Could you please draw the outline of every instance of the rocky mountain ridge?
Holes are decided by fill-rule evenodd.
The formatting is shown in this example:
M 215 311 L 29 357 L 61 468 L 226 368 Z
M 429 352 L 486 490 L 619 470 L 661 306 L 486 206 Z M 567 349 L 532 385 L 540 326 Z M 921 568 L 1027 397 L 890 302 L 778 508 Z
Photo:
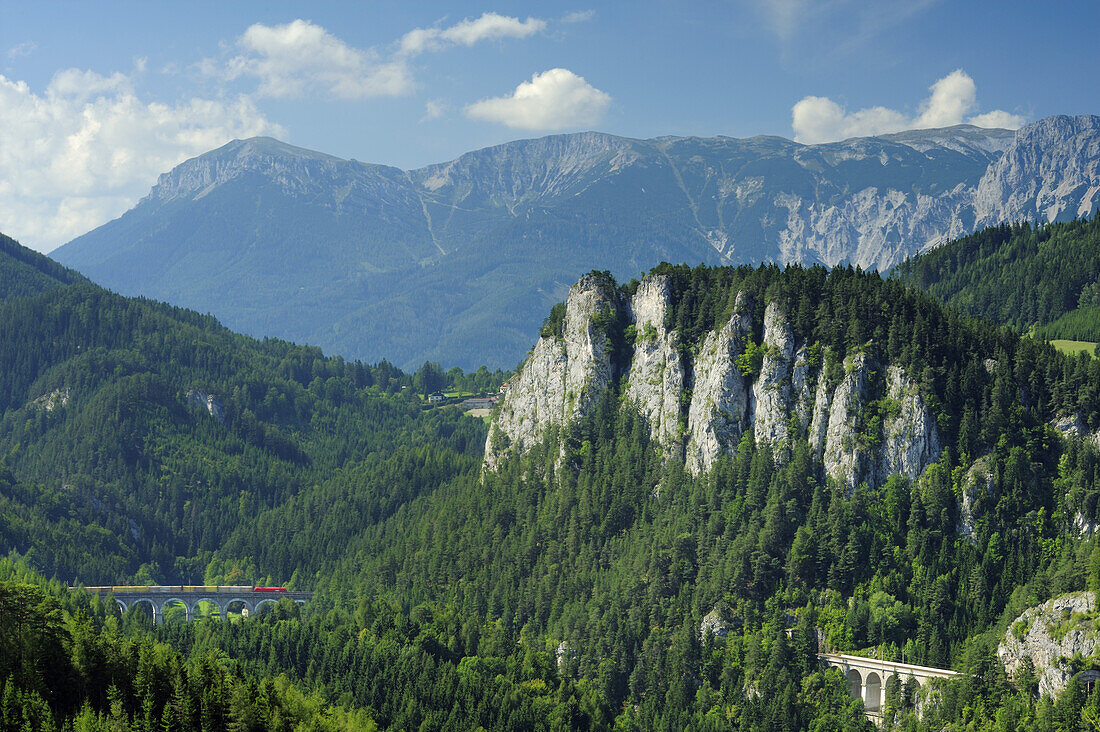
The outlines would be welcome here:
M 387 358 L 413 368 L 428 358 L 464 366 L 513 366 L 544 309 L 562 298 L 570 282 L 593 267 L 628 276 L 663 261 L 717 264 L 774 262 L 890 268 L 906 256 L 1003 219 L 1072 217 L 1096 205 L 1100 181 L 1100 116 L 1048 118 L 1014 132 L 963 126 L 805 146 L 783 138 L 669 137 L 639 140 L 592 132 L 522 140 L 468 153 L 452 161 L 409 171 L 341 159 L 262 138 L 234 142 L 174 168 L 132 211 L 56 250 L 54 257 L 114 290 L 212 312 L 234 329 L 310 342 L 346 356 L 370 359 Z
M 766 304 L 761 343 L 754 343 L 750 293 L 740 292 L 729 320 L 707 334 L 697 352 L 684 352 L 677 330 L 669 329 L 670 281 L 663 275 L 645 276 L 630 299 L 622 299 L 606 280 L 588 274 L 569 290 L 561 334 L 543 334 L 509 388 L 486 444 L 486 468 L 493 469 L 508 452 L 524 452 L 548 433 L 584 415 L 615 377 L 625 377 L 624 397 L 646 418 L 653 439 L 668 458 L 682 460 L 693 475 L 707 472 L 722 455 L 733 453 L 744 436 L 751 434 L 757 444 L 768 443 L 779 459 L 786 455 L 793 437 L 807 439 L 815 458 L 823 462 L 827 475 L 851 488 L 864 481 L 873 486 L 896 474 L 915 479 L 941 455 L 941 440 L 934 416 L 913 379 L 898 365 L 877 363 L 861 352 L 831 363 L 819 345 L 796 341 L 787 317 L 776 301 Z M 610 326 L 617 320 L 625 320 L 633 341 L 629 363 L 614 363 Z

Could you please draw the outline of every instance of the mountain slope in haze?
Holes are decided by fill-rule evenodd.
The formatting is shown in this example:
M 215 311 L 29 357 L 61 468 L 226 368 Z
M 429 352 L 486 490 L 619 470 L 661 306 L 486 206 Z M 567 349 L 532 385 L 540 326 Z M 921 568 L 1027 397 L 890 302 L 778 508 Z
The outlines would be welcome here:
M 512 142 L 413 171 L 346 161 L 265 139 L 237 141 L 174 168 L 133 210 L 57 250 L 55 258 L 112 288 L 214 313 L 231 328 L 307 342 L 350 356 L 416 365 L 428 359 L 461 365 L 512 366 L 526 348 L 526 335 L 579 274 L 596 267 L 629 277 L 662 261 L 724 263 L 771 261 L 834 265 L 842 261 L 883 270 L 918 251 L 1027 210 L 1028 201 L 1040 199 L 1043 215 L 1072 217 L 1096 195 L 1089 183 L 1097 178 L 1093 140 L 1100 138 L 1100 117 L 1078 117 L 1027 126 L 1016 133 L 962 126 L 807 146 L 776 137 L 627 139 L 593 132 Z M 1072 185 L 1063 186 L 1066 157 L 1074 159 Z M 1011 150 L 1013 165 L 995 167 Z
M 1091 218 L 1034 227 L 1031 223 L 1005 224 L 980 231 L 908 260 L 894 269 L 890 276 L 926 291 L 941 302 L 999 324 L 1009 325 L 1022 333 L 1034 328 L 1036 335 L 1050 339 L 1058 338 L 1081 341 L 1100 342 L 1100 214 Z
M 19 297 L 32 295 L 69 284 L 87 282 L 86 278 L 74 271 L 61 266 L 53 260 L 21 245 L 10 237 L 0 234 L 0 303 Z

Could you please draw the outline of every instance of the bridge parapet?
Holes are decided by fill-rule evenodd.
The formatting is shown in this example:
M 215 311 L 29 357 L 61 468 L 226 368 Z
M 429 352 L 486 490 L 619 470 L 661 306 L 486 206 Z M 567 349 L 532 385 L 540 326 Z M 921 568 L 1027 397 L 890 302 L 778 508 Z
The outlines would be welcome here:
M 276 603 L 284 597 L 302 605 L 312 599 L 314 593 L 293 591 L 271 588 L 258 588 L 251 586 L 98 586 L 81 588 L 102 598 L 113 596 L 124 612 L 135 604 L 146 602 L 151 606 L 154 623 L 162 623 L 165 608 L 172 603 L 182 604 L 188 621 L 192 620 L 194 612 L 200 602 L 210 602 L 218 607 L 220 616 L 225 619 L 229 605 L 240 602 L 250 615 L 266 603 Z

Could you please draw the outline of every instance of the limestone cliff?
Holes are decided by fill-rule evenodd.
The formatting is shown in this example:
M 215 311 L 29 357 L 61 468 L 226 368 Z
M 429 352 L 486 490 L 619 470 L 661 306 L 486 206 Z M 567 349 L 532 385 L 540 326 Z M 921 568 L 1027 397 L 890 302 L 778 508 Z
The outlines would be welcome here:
M 833 393 L 828 410 L 828 420 L 824 443 L 823 457 L 826 473 L 850 486 L 855 485 L 864 469 L 868 457 L 859 437 L 859 424 L 862 410 L 867 400 L 867 360 L 862 353 L 845 362 L 845 374 Z
M 670 284 L 667 277 L 644 278 L 631 301 L 630 310 L 635 327 L 635 346 L 625 396 L 634 403 L 649 422 L 653 439 L 660 443 L 669 457 L 682 455 L 682 441 L 680 433 L 681 395 L 685 386 L 685 375 L 679 351 L 679 338 L 677 333 L 666 328 L 665 322 L 670 302 Z
M 765 311 L 763 340 L 764 354 L 760 371 L 752 390 L 754 420 L 754 432 L 757 442 L 777 443 L 787 436 L 787 424 L 791 393 L 791 376 L 794 352 L 794 344 L 790 326 L 776 302 L 768 303 Z
M 611 382 L 613 367 L 607 341 L 606 322 L 615 316 L 620 306 L 613 286 L 596 276 L 591 275 L 581 278 L 569 291 L 560 335 L 553 333 L 540 338 L 520 372 L 513 381 L 488 437 L 485 453 L 485 465 L 491 469 L 507 451 L 523 452 L 541 439 L 548 429 L 561 426 L 585 414 L 595 399 Z
M 706 336 L 695 363 L 695 381 L 688 416 L 688 429 L 689 439 L 686 452 L 686 463 L 689 470 L 696 474 L 707 471 L 721 453 L 737 445 L 749 420 L 749 386 L 735 362 L 744 350 L 744 339 L 751 336 L 752 326 L 749 303 L 742 292 L 737 299 L 732 316 L 726 324 Z
M 1072 658 L 1096 659 L 1100 652 L 1100 622 L 1098 618 L 1096 596 L 1093 592 L 1077 592 L 1061 596 L 1025 611 L 1010 626 L 998 647 L 997 653 L 1010 677 L 1017 677 L 1027 658 L 1033 663 L 1038 680 L 1040 694 L 1055 696 L 1061 692 L 1075 673 L 1082 669 L 1073 667 Z
M 895 365 L 887 368 L 887 416 L 883 425 L 884 434 L 881 459 L 879 463 L 880 481 L 893 474 L 912 476 L 919 475 L 927 465 L 939 459 L 941 448 L 939 435 L 930 410 L 915 385 L 906 376 L 903 370 Z
M 733 453 L 747 432 L 758 443 L 768 443 L 779 462 L 787 458 L 792 438 L 805 439 L 829 476 L 850 488 L 864 481 L 874 487 L 896 473 L 915 479 L 940 456 L 941 442 L 933 413 L 917 385 L 898 365 L 877 363 L 860 351 L 841 361 L 818 344 L 800 343 L 781 304 L 768 301 L 758 330 L 754 329 L 755 302 L 748 292 L 737 292 L 730 316 L 701 338 L 696 348 L 685 347 L 678 332 L 671 327 L 675 296 L 668 276 L 644 277 L 627 304 L 608 282 L 593 276 L 584 278 L 570 290 L 561 334 L 541 337 L 507 395 L 487 441 L 486 465 L 492 469 L 506 450 L 524 451 L 551 429 L 583 415 L 599 392 L 610 387 L 615 374 L 628 374 L 621 394 L 649 423 L 651 435 L 668 459 L 682 459 L 692 475 L 706 472 L 724 455 Z M 633 345 L 618 357 L 629 363 L 613 363 L 609 313 L 632 325 Z

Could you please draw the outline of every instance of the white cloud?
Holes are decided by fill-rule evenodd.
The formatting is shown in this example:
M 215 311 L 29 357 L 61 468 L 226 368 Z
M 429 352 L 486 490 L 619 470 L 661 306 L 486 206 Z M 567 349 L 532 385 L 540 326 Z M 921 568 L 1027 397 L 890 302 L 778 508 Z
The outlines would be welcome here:
M 950 126 L 966 122 L 981 127 L 1002 127 L 1012 129 L 1022 126 L 1026 121 L 1023 117 L 1000 110 L 969 116 L 977 106 L 976 84 L 969 75 L 959 69 L 938 80 L 930 89 L 931 95 L 920 104 L 917 116 L 910 118 L 901 112 L 883 107 L 873 107 L 849 113 L 841 105 L 826 97 L 807 96 L 792 107 L 792 127 L 797 141 L 809 144 L 833 141 L 854 137 L 886 134 L 909 129 L 924 129 Z
M 568 24 L 592 21 L 597 12 L 593 9 L 587 9 L 589 10 L 571 12 L 565 15 L 561 20 L 562 23 Z
M 36 93 L 24 82 L 0 76 L 0 231 L 45 252 L 123 213 L 145 194 L 160 174 L 182 161 L 235 139 L 263 134 L 285 136 L 285 130 L 267 120 L 247 97 L 225 100 L 194 99 L 175 104 L 142 101 L 135 92 L 131 78 L 122 74 L 104 76 L 88 71 L 69 69 L 58 72 L 43 93 Z
M 987 113 L 971 117 L 968 121 L 969 123 L 979 127 L 992 128 L 1017 129 L 1023 126 L 1027 121 L 1025 117 L 1000 110 L 996 110 Z
M 805 21 L 810 14 L 810 0 L 757 0 L 757 4 L 765 16 L 774 33 L 781 39 L 786 40 L 792 36 L 801 23 Z
M 976 86 L 972 78 L 959 68 L 934 83 L 930 89 L 931 95 L 920 106 L 920 115 L 913 123 L 913 127 L 922 129 L 944 127 L 961 123 L 965 115 L 977 105 Z
M 229 80 L 250 76 L 259 80 L 258 96 L 278 98 L 293 98 L 316 92 L 338 99 L 362 99 L 379 96 L 397 96 L 411 93 L 413 86 L 412 75 L 402 60 L 382 60 L 374 50 L 361 50 L 348 45 L 321 27 L 305 20 L 299 19 L 287 24 L 271 26 L 258 23 L 250 26 L 237 41 L 237 47 L 244 52 L 230 59 L 224 71 L 215 62 L 205 61 L 203 67 L 207 73 L 222 74 Z
M 753 5 L 770 31 L 784 44 L 789 44 L 797 38 L 801 44 L 811 36 L 833 50 L 844 51 L 858 47 L 882 33 L 905 23 L 943 0 L 876 0 L 872 2 L 854 2 L 850 0 L 741 0 Z
M 8 58 L 13 59 L 29 55 L 37 49 L 37 45 L 32 42 L 28 41 L 16 45 L 8 50 L 6 54 Z
M 438 51 L 453 45 L 471 46 L 481 41 L 505 38 L 524 38 L 544 30 L 547 24 L 545 20 L 529 17 L 523 22 L 516 17 L 504 16 L 494 12 L 487 12 L 476 18 L 467 18 L 448 28 L 433 27 L 415 29 L 405 34 L 399 42 L 400 54 L 414 55 L 428 51 Z
M 465 110 L 468 117 L 501 123 L 510 127 L 528 130 L 551 130 L 596 124 L 601 120 L 611 103 L 611 97 L 587 83 L 585 79 L 564 68 L 555 68 L 533 76 L 531 80 L 520 84 L 511 95 L 481 100 L 467 106 Z
M 422 122 L 442 118 L 450 106 L 443 99 L 428 100 L 425 104 L 425 113 L 419 121 Z

